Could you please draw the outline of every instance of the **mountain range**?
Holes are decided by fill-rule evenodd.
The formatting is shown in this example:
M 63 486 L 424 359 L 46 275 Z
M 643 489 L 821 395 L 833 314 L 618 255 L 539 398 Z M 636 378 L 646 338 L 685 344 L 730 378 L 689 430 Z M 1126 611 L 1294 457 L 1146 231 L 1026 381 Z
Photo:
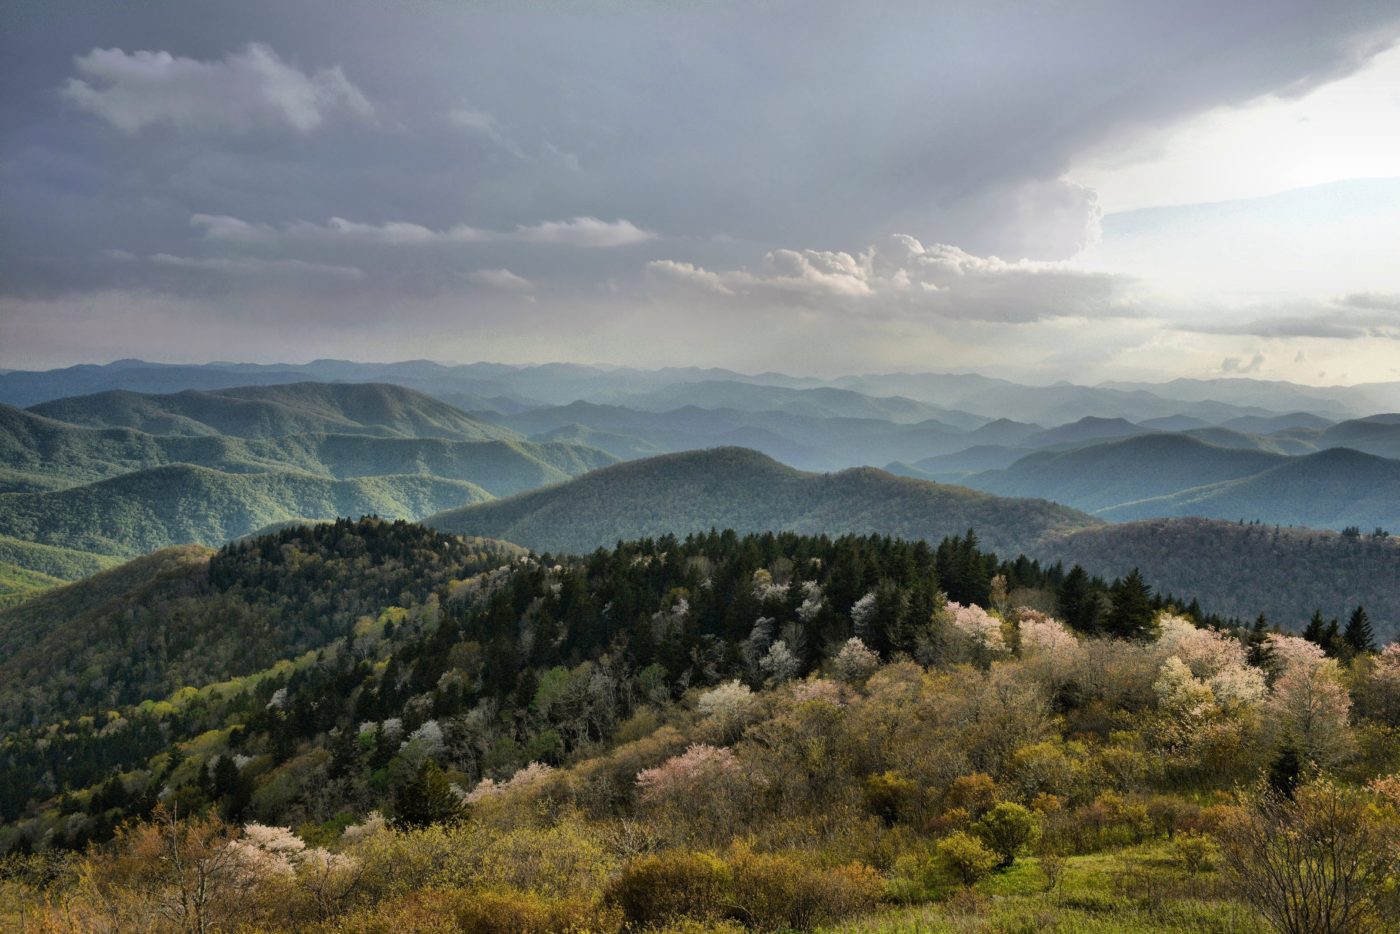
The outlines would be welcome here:
M 1387 385 L 1322 389 L 1238 380 L 1143 385 L 1029 386 L 970 374 L 898 374 L 821 379 L 694 368 L 644 370 L 559 364 L 540 365 L 318 362 L 292 366 L 229 364 L 174 366 L 125 361 L 105 366 L 0 374 L 0 397 L 31 407 L 0 406 L 0 603 L 158 548 L 185 543 L 213 546 L 279 524 L 369 513 L 411 519 L 551 551 L 585 551 L 626 538 L 719 528 L 876 533 L 935 541 L 971 528 L 997 551 L 1057 560 L 1070 543 L 1134 537 L 1137 520 L 1199 517 L 1227 521 L 1194 526 L 1194 537 L 1225 536 L 1237 523 L 1370 531 L 1400 526 L 1400 417 L 1352 407 L 1389 400 Z M 1128 570 L 1106 545 L 1093 569 L 1111 578 Z M 1191 593 L 1187 573 L 1157 584 Z M 1308 531 L 1300 541 L 1343 540 Z M 60 386 L 94 392 L 54 397 Z M 1164 564 L 1145 552 L 1144 570 Z

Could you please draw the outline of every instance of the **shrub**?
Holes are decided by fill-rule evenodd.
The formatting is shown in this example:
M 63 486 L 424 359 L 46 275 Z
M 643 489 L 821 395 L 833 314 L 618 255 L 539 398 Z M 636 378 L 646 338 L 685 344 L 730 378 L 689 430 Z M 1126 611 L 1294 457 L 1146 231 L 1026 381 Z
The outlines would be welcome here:
M 620 910 L 629 923 L 641 927 L 666 923 L 687 918 L 706 921 L 723 920 L 729 908 L 728 896 L 732 883 L 732 868 L 713 854 L 674 851 L 635 859 L 626 864 L 607 888 L 606 901 Z
M 1020 853 L 1040 838 L 1039 818 L 1023 806 L 1010 802 L 999 802 L 984 815 L 974 827 L 974 831 L 990 849 L 1000 857 L 1000 868 L 1009 867 Z
M 1343 788 L 1325 780 L 1298 787 L 1292 798 L 1267 788 L 1256 793 L 1223 828 L 1219 839 L 1227 868 L 1242 892 L 1275 930 L 1286 933 L 1325 931 L 1342 934 L 1383 929 L 1377 914 L 1384 893 L 1400 869 L 1400 826 L 1393 811 L 1362 790 Z
M 1173 849 L 1187 871 L 1194 874 L 1204 872 L 1213 869 L 1219 856 L 1219 849 L 1211 838 L 1203 834 L 1184 832 L 1175 835 L 1172 841 Z
M 996 785 L 991 776 L 981 773 L 972 773 L 955 778 L 945 793 L 944 802 L 947 808 L 963 808 L 974 817 L 979 817 L 996 803 L 998 796 Z
M 451 931 L 463 934 L 566 934 L 617 929 L 621 922 L 616 911 L 582 899 L 554 899 L 517 891 L 484 891 L 425 889 L 342 918 L 325 929 L 336 934 L 400 934 L 407 931 Z
M 918 784 L 900 773 L 893 771 L 887 771 L 882 773 L 869 776 L 866 781 L 865 795 L 867 808 L 887 823 L 892 824 L 908 814 L 917 801 L 920 791 Z
M 740 851 L 732 859 L 733 902 L 739 920 L 761 930 L 806 929 L 874 909 L 884 894 L 884 884 L 878 874 L 868 866 L 855 864 L 824 870 L 813 869 L 790 857 Z
M 970 886 L 991 873 L 999 863 L 999 856 L 973 835 L 960 831 L 942 839 L 935 846 L 936 858 L 945 871 L 964 884 Z

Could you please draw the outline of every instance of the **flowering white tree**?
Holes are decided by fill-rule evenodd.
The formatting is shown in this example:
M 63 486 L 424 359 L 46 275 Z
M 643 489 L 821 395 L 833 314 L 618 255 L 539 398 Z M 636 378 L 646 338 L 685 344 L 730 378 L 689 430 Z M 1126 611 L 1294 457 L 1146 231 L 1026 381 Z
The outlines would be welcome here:
M 854 631 L 859 636 L 867 634 L 870 622 L 874 619 L 877 610 L 878 599 L 875 592 L 871 591 L 860 598 L 851 606 L 850 613 Z
M 790 650 L 784 640 L 778 640 L 772 644 L 767 653 L 760 662 L 760 668 L 774 686 L 779 685 L 797 676 L 801 667 L 801 662 Z
M 964 605 L 951 601 L 946 606 L 954 629 L 968 638 L 980 649 L 991 654 L 1002 654 L 1007 649 L 1003 635 L 1001 621 L 976 605 Z
M 1325 658 L 1318 663 L 1299 662 L 1286 666 L 1274 685 L 1266 706 L 1268 721 L 1278 741 L 1292 741 L 1301 754 L 1319 763 L 1330 765 L 1345 757 L 1353 747 L 1349 721 L 1352 700 L 1342 681 L 1341 670 L 1335 660 Z
M 809 581 L 802 584 L 804 599 L 797 611 L 798 617 L 805 623 L 810 623 L 815 619 L 824 604 L 824 598 L 819 584 L 814 581 Z
M 879 666 L 879 657 L 874 651 L 868 648 L 860 638 L 852 637 L 846 641 L 832 658 L 832 672 L 840 680 L 849 683 L 854 683 L 869 677 Z

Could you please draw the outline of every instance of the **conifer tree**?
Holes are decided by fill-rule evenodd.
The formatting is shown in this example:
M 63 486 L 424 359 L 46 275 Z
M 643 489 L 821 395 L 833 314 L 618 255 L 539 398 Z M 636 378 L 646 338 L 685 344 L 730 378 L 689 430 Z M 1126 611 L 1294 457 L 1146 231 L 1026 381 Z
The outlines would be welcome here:
M 1114 583 L 1111 594 L 1111 606 L 1105 626 L 1106 633 L 1120 638 L 1131 639 L 1143 637 L 1151 627 L 1154 615 L 1150 589 L 1142 578 L 1139 570 L 1135 568 L 1129 575 Z
M 1320 646 L 1325 646 L 1326 630 L 1326 623 L 1320 609 L 1316 609 L 1309 622 L 1302 632 L 1301 637 Z
M 1097 601 L 1087 574 L 1077 563 L 1066 575 L 1057 592 L 1057 609 L 1066 624 L 1077 631 L 1088 634 L 1097 633 L 1099 626 Z
M 1269 624 L 1265 613 L 1260 613 L 1256 619 L 1247 637 L 1248 659 L 1250 664 L 1260 668 L 1266 668 L 1273 653 L 1267 640 L 1270 630 Z
M 401 828 L 423 828 L 436 824 L 452 822 L 461 816 L 462 806 L 456 795 L 452 790 L 445 772 L 432 759 L 424 759 L 415 776 L 398 789 L 394 797 L 394 824 Z
M 1352 652 L 1358 654 L 1374 651 L 1374 633 L 1368 615 L 1362 606 L 1357 606 L 1350 617 L 1343 634 L 1343 639 Z

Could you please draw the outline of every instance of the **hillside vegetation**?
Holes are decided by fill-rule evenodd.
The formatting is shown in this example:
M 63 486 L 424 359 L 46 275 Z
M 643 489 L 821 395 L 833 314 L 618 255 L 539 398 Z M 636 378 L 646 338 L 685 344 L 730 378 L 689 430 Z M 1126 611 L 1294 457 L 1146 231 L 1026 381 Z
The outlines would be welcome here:
M 368 434 L 389 437 L 428 437 L 464 440 L 495 440 L 517 437 L 509 430 L 481 420 L 423 394 L 402 387 L 384 384 L 295 383 L 286 385 L 252 386 L 212 391 L 189 390 L 167 395 L 148 395 L 120 390 L 41 403 L 29 411 L 60 421 L 92 427 L 137 429 L 153 434 L 202 435 L 221 434 L 244 438 L 263 438 L 310 433 Z
M 1367 606 L 1382 632 L 1400 632 L 1400 543 L 1392 537 L 1350 536 L 1312 529 L 1290 529 L 1261 524 L 1188 518 L 1147 520 L 1092 528 L 1046 540 L 1032 549 L 1032 554 L 1081 565 L 1095 573 L 1114 576 L 1139 566 L 1156 587 L 1168 592 L 1192 594 L 1222 614 L 1244 617 L 1261 611 L 1287 629 L 1299 631 L 1315 609 L 1342 619 L 1357 603 Z
M 1095 520 L 1071 509 L 1041 501 L 1009 500 L 969 490 L 902 478 L 874 469 L 855 469 L 828 475 L 803 473 L 746 448 L 724 448 L 658 457 L 606 468 L 562 485 L 479 506 L 439 513 L 424 522 L 447 531 L 507 539 L 537 550 L 583 552 L 626 539 L 727 528 L 743 531 L 781 530 L 811 533 L 874 533 L 936 541 L 973 527 L 990 547 L 1012 551 L 1048 533 L 1092 526 Z
M 1049 614 L 1077 604 L 1068 576 L 1026 560 L 1000 561 L 967 538 L 940 543 L 724 533 L 629 543 L 582 558 L 536 558 L 453 541 L 415 526 L 368 522 L 294 530 L 174 563 L 165 590 L 92 599 L 80 584 L 66 596 L 89 612 L 64 638 L 94 648 L 78 659 L 37 644 L 29 659 L 60 667 L 61 692 L 0 680 L 28 721 L 0 738 L 0 846 L 10 850 L 0 922 L 165 931 L 254 925 L 265 931 L 901 931 L 905 930 L 1292 931 L 1302 904 L 1336 930 L 1390 930 L 1400 918 L 1393 881 L 1400 841 L 1400 646 L 1377 647 L 1362 623 L 1325 647 L 1256 626 L 1208 628 L 1130 579 L 1087 582 L 1105 600 L 1107 626 L 1078 631 Z M 242 633 L 268 634 L 259 650 L 316 648 L 214 684 L 174 679 L 209 677 Z M 177 672 L 128 665 L 101 646 L 136 645 L 175 623 Z M 145 608 L 184 600 L 179 613 L 148 616 Z M 248 615 L 219 626 L 221 615 L 243 605 Z
M 291 519 L 376 514 L 391 518 L 413 518 L 466 502 L 483 502 L 491 495 L 474 484 L 419 475 L 404 475 L 338 480 L 297 473 L 230 474 L 187 465 L 175 465 L 130 473 L 110 480 L 54 492 L 0 495 L 0 535 L 105 555 L 132 556 L 174 544 L 191 543 L 217 545 L 277 522 Z
M 396 386 L 304 383 L 150 395 L 121 391 L 51 401 L 30 412 L 0 405 L 0 602 L 11 603 L 63 580 L 72 580 L 105 567 L 102 556 L 128 556 L 182 542 L 213 545 L 282 523 L 369 514 L 414 519 L 442 510 L 560 482 L 618 460 L 597 448 L 562 442 L 534 443 L 422 394 Z

